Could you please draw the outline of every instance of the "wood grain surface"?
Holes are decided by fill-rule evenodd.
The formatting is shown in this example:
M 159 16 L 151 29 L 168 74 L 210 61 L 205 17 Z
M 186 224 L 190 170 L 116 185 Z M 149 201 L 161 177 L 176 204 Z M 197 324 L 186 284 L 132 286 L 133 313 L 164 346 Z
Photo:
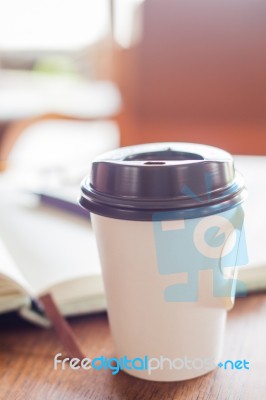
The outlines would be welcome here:
M 69 368 L 62 370 L 53 370 L 53 356 L 59 352 L 63 353 L 63 349 L 52 329 L 46 330 L 28 324 L 14 315 L 0 317 L 0 399 L 17 400 L 66 400 L 82 399 L 105 400 L 170 400 L 174 399 L 187 400 L 266 400 L 266 294 L 260 294 L 237 300 L 234 308 L 229 314 L 225 338 L 223 361 L 230 358 L 234 360 L 246 358 L 250 363 L 250 370 L 223 370 L 219 368 L 203 377 L 184 382 L 174 383 L 157 383 L 140 380 L 121 372 L 114 376 L 108 371 L 78 370 L 74 371 Z M 109 330 L 106 314 L 99 314 L 91 316 L 81 317 L 70 320 L 70 324 L 82 347 L 83 352 L 90 358 L 101 355 L 110 356 L 115 354 Z

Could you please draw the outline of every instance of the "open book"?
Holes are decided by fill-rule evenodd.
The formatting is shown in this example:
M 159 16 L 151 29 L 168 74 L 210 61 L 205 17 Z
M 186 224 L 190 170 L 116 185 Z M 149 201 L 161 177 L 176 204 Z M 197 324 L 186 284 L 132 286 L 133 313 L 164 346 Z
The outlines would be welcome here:
M 89 221 L 89 214 L 81 217 L 65 211 L 68 200 L 73 202 L 79 197 L 79 182 L 88 171 L 91 162 L 96 155 L 119 146 L 119 131 L 116 125 L 110 121 L 87 122 L 83 121 L 50 120 L 39 122 L 28 127 L 17 141 L 9 156 L 9 170 L 0 176 L 0 313 L 17 310 L 24 317 L 38 323 L 46 325 L 50 323 L 38 308 L 38 302 L 33 301 L 50 292 L 63 315 L 68 316 L 105 310 L 104 292 L 95 240 Z M 60 210 L 41 204 L 44 199 L 47 205 L 50 194 L 56 195 L 52 202 L 57 202 L 57 195 L 61 197 Z M 37 196 L 26 194 L 30 192 L 43 193 L 39 203 Z M 52 191 L 44 194 L 43 189 L 49 189 L 52 185 Z
M 62 314 L 68 316 L 104 310 L 106 306 L 104 292 L 95 240 L 89 221 L 89 213 L 87 220 L 83 218 L 58 210 L 51 209 L 39 204 L 36 198 L 11 190 L 7 190 L 1 193 L 0 208 L 0 313 L 17 310 L 24 317 L 36 323 L 49 326 L 49 321 L 33 306 L 32 299 L 36 299 L 47 292 L 51 293 Z

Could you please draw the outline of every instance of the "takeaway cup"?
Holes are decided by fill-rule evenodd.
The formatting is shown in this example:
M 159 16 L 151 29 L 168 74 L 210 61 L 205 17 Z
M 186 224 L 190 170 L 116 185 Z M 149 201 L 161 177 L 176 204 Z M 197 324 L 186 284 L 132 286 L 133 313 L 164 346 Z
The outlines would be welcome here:
M 106 294 L 110 325 L 120 368 L 133 376 L 156 381 L 176 381 L 190 379 L 204 374 L 214 369 L 221 360 L 223 339 L 227 312 L 233 305 L 236 279 L 235 266 L 242 263 L 244 238 L 243 231 L 243 213 L 242 204 L 247 194 L 242 177 L 235 169 L 231 155 L 220 149 L 203 145 L 187 143 L 156 143 L 122 148 L 105 154 L 94 161 L 90 177 L 83 180 L 80 204 L 90 212 L 100 257 Z

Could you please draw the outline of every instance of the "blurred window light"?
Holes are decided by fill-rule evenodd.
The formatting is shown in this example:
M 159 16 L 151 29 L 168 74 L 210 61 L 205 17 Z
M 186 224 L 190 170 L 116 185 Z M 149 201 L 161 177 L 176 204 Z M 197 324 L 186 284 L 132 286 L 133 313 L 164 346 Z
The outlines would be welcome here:
M 141 22 L 139 18 L 141 16 L 137 12 L 140 5 L 145 0 L 114 0 L 114 39 L 121 47 L 126 48 L 130 47 L 137 40 L 141 33 Z
M 110 28 L 109 21 L 109 0 L 0 0 L 0 51 L 47 50 L 75 50 L 90 45 L 101 39 L 108 33 Z

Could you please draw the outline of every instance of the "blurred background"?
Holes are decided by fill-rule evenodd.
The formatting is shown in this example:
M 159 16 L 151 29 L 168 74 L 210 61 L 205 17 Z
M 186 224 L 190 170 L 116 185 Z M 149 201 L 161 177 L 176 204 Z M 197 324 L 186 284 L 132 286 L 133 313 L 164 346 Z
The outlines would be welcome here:
M 121 0 L 8 0 L 0 0 L 0 165 L 2 170 L 12 169 L 32 175 L 47 182 L 74 180 L 79 181 L 94 156 L 101 152 L 118 146 L 155 141 L 184 141 L 204 143 L 221 147 L 235 154 L 266 154 L 266 3 L 262 0 Z
M 202 143 L 220 147 L 236 155 L 266 155 L 266 0 L 7 0 L 0 0 L 0 239 L 23 276 L 35 287 L 34 283 L 43 284 L 49 279 L 66 278 L 66 270 L 71 277 L 88 276 L 98 256 L 92 231 L 88 229 L 89 215 L 78 204 L 81 180 L 89 172 L 91 163 L 95 156 L 118 147 L 142 143 L 166 141 L 180 141 Z M 263 172 L 265 168 L 265 157 L 240 157 L 234 158 L 247 182 L 251 213 L 247 212 L 247 230 L 254 243 L 251 264 L 265 267 L 266 184 Z M 266 289 L 265 269 L 251 271 L 251 290 Z M 87 286 L 83 285 L 85 294 L 73 280 L 69 294 L 77 293 L 79 299 L 87 299 Z M 76 306 L 75 313 L 92 311 L 92 306 L 85 302 L 82 309 Z M 1 293 L 9 288 L 3 284 L 0 288 L 0 315 L 1 311 Z
M 23 317 L 37 323 L 35 302 L 31 314 L 28 294 L 18 298 L 14 288 L 3 276 L 23 277 L 36 291 L 42 286 L 50 289 L 55 283 L 68 282 L 60 297 L 70 306 L 68 310 L 60 308 L 64 315 L 75 315 L 103 309 L 104 290 L 91 278 L 95 272 L 98 256 L 93 234 L 88 224 L 89 216 L 78 204 L 80 182 L 89 171 L 93 157 L 117 147 L 149 142 L 172 141 L 194 142 L 218 146 L 236 155 L 266 155 L 266 0 L 0 0 L 0 259 L 7 252 L 13 264 L 0 261 L 0 313 L 20 308 L 26 302 L 27 308 L 19 312 Z M 265 170 L 266 165 L 265 157 L 239 157 L 235 158 L 247 182 L 250 204 L 245 226 L 251 240 L 248 244 L 251 266 L 259 266 L 240 278 L 247 281 L 249 290 L 266 290 L 265 256 L 266 194 Z M 38 390 L 50 390 L 52 383 L 41 380 L 40 376 L 50 377 L 50 370 L 44 375 L 38 371 L 37 358 L 41 363 L 39 369 L 43 371 L 43 356 L 51 357 L 51 339 L 38 331 L 29 331 L 29 336 L 15 329 L 13 333 L 7 329 L 0 358 L 5 369 L 9 368 L 18 386 L 12 384 L 12 394 L 17 386 L 22 394 L 38 379 Z M 239 332 L 248 331 L 243 340 L 243 357 L 250 353 L 247 347 L 260 349 L 254 359 L 259 367 L 256 383 L 266 371 L 260 360 L 265 343 L 254 347 L 254 325 L 260 331 L 257 320 L 249 318 L 253 312 L 262 320 L 265 307 L 259 298 L 237 310 L 228 349 L 232 350 L 237 339 L 236 349 L 240 351 Z M 104 326 L 96 319 L 95 326 L 79 336 L 88 338 L 88 349 L 94 349 L 97 341 L 109 352 L 109 343 Z M 60 389 L 70 392 L 68 383 L 65 390 L 60 376 Z M 12 360 L 20 360 L 16 371 Z M 239 318 L 245 306 L 248 314 Z M 56 295 L 52 290 L 58 305 L 63 306 Z M 5 323 L 1 319 L 0 328 L 5 328 Z M 35 373 L 31 381 L 30 370 Z M 101 280 L 100 269 L 97 276 Z

